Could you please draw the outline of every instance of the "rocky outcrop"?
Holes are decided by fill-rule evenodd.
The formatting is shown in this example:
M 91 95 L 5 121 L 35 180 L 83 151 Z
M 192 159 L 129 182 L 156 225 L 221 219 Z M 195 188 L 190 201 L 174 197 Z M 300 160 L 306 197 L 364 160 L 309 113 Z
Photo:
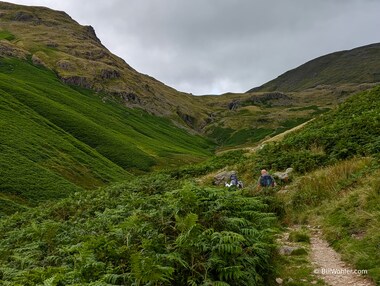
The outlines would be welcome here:
M 289 96 L 283 93 L 277 92 L 272 92 L 268 93 L 262 94 L 257 94 L 253 95 L 246 99 L 240 100 L 234 100 L 228 103 L 227 108 L 230 110 L 235 110 L 242 106 L 257 105 L 261 106 L 265 105 L 276 106 L 288 106 L 292 104 L 292 97 Z
M 87 60 L 98 61 L 108 57 L 108 56 L 107 52 L 101 49 L 94 46 L 89 46 L 88 49 L 84 50 L 70 50 L 67 52 L 77 57 L 79 57 L 87 59 Z
M 101 44 L 101 42 L 99 38 L 97 36 L 95 31 L 93 27 L 89 25 L 90 26 L 85 26 L 85 36 L 95 41 L 100 44 Z
M 67 60 L 61 60 L 57 62 L 57 67 L 65 71 L 71 71 L 75 70 L 75 67 L 73 63 Z
M 93 85 L 89 80 L 87 77 L 77 76 L 69 76 L 67 77 L 60 77 L 61 81 L 66 84 L 70 85 L 74 85 L 90 89 L 91 87 L 92 89 Z
M 275 106 L 286 106 L 291 104 L 291 101 L 293 99 L 289 96 L 283 93 L 279 92 L 270 92 L 272 93 L 267 93 L 258 95 L 254 95 L 250 97 L 247 101 L 253 103 L 251 104 L 260 105 L 267 105 L 269 104 Z
M 32 63 L 35 65 L 44 66 L 42 67 L 47 67 L 47 65 L 43 62 L 44 61 L 35 54 L 33 54 L 32 59 Z
M 30 55 L 29 52 L 28 52 L 13 45 L 7 41 L 5 40 L 1 40 L 0 43 L 0 56 L 13 57 L 22 58 L 20 59 L 25 59 Z
M 31 13 L 23 11 L 19 11 L 14 15 L 12 19 L 13 21 L 28 22 L 35 21 L 39 21 L 40 19 Z
M 113 94 L 115 95 L 120 96 L 124 101 L 135 104 L 141 104 L 142 102 L 142 101 L 138 95 L 136 93 L 132 92 L 122 92 L 118 93 Z
M 46 44 L 47 47 L 50 48 L 56 48 L 60 45 L 57 43 L 52 41 L 48 41 Z
M 228 104 L 228 109 L 231 110 L 235 110 L 239 107 L 240 103 L 238 100 L 234 100 Z
M 100 78 L 104 80 L 109 79 L 120 78 L 121 75 L 119 71 L 115 69 L 102 69 L 100 72 Z
M 194 128 L 196 125 L 196 118 L 179 110 L 177 110 L 177 114 L 186 124 L 187 125 L 192 128 Z

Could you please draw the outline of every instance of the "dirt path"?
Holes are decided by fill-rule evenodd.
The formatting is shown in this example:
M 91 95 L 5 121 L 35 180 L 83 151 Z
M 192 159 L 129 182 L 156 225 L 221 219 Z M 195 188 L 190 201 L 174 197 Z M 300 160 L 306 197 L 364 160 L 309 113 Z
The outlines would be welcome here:
M 258 144 L 255 146 L 247 147 L 229 148 L 231 149 L 222 150 L 215 152 L 218 154 L 222 154 L 226 152 L 240 150 L 246 150 L 250 153 L 254 153 L 255 152 L 267 143 L 271 142 L 280 141 L 288 134 L 304 127 L 305 125 L 314 120 L 314 118 L 313 118 L 291 129 L 285 131 L 268 139 L 262 141 Z
M 339 254 L 333 249 L 328 244 L 325 240 L 321 239 L 321 234 L 319 230 L 315 229 L 311 229 L 311 261 L 314 267 L 314 273 L 324 280 L 328 285 L 335 286 L 346 286 L 350 285 L 357 286 L 374 286 L 375 284 L 368 279 L 354 272 L 361 270 L 356 270 L 352 268 L 342 261 Z

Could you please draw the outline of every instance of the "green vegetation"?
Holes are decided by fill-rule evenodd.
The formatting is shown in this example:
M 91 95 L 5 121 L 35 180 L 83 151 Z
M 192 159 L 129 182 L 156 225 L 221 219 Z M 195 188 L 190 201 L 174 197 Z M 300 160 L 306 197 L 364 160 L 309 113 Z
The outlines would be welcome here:
M 236 132 L 232 134 L 232 135 L 225 143 L 226 146 L 234 146 L 249 142 L 250 143 L 254 143 L 259 141 L 263 139 L 267 136 L 274 132 L 270 129 L 258 128 L 260 129 L 243 129 Z
M 0 32 L 0 40 L 6 40 L 11 41 L 15 39 L 15 36 L 11 33 L 7 31 L 3 31 L 5 30 L 1 31 Z
M 289 191 L 276 195 L 285 209 L 285 214 L 282 220 L 286 223 L 319 225 L 328 240 L 342 256 L 346 260 L 354 265 L 356 269 L 364 269 L 368 270 L 369 275 L 376 283 L 380 283 L 380 259 L 378 248 L 380 244 L 380 238 L 378 234 L 380 217 L 380 194 L 378 189 L 380 137 L 378 131 L 380 127 L 380 86 L 371 90 L 355 95 L 342 104 L 335 110 L 329 112 L 305 126 L 304 128 L 285 137 L 283 141 L 266 145 L 263 149 L 259 150 L 252 160 L 261 166 L 278 170 L 282 170 L 288 167 L 292 167 L 299 172 L 298 176 L 289 187 Z M 299 235 L 294 234 L 294 240 L 299 241 Z M 288 259 L 289 266 L 293 265 L 292 261 Z M 289 269 L 285 267 L 284 273 Z
M 318 106 L 314 105 L 309 106 L 296 108 L 292 108 L 288 109 L 288 111 L 292 111 L 296 112 L 299 111 L 312 110 L 314 111 L 310 114 L 313 116 L 315 116 L 321 114 L 330 110 L 332 109 L 328 108 L 322 108 Z
M 260 89 L 291 91 L 282 102 L 267 98 L 258 103 L 253 93 L 198 98 L 177 91 L 147 76 L 138 73 L 103 47 L 91 28 L 80 26 L 64 13 L 44 9 L 0 3 L 2 10 L 0 38 L 5 52 L 24 59 L 0 58 L 0 272 L 1 285 L 216 285 L 277 285 L 273 277 L 287 277 L 285 285 L 325 285 L 313 273 L 308 257 L 310 234 L 303 228 L 290 232 L 288 243 L 301 245 L 287 257 L 278 255 L 275 243 L 279 222 L 318 225 L 331 244 L 358 269 L 368 269 L 373 280 L 380 284 L 380 207 L 380 164 L 380 87 L 353 96 L 336 109 L 326 112 L 354 91 L 364 90 L 379 81 L 379 44 L 321 57 L 285 74 Z M 188 130 L 175 127 L 168 118 L 202 131 L 223 147 L 252 144 L 292 128 L 318 115 L 319 117 L 301 130 L 287 136 L 280 142 L 267 144 L 255 154 L 234 151 L 211 157 L 215 144 L 203 137 L 189 134 Z M 281 171 L 293 166 L 292 181 L 258 192 L 256 187 L 259 170 Z M 222 169 L 237 171 L 246 186 L 243 190 L 210 187 L 214 174 Z M 126 108 L 126 104 L 166 116 L 158 117 L 137 108 Z M 78 86 L 66 86 L 62 81 L 74 83 Z
M 276 271 L 276 277 L 281 277 L 283 280 L 283 285 L 292 286 L 326 285 L 323 280 L 314 273 L 314 267 L 316 266 L 311 263 L 309 253 L 311 252 L 310 237 L 308 229 L 294 227 L 285 231 L 285 233 L 290 235 L 286 240 L 286 236 L 281 238 L 281 243 L 282 247 L 292 249 L 290 253 L 284 253 L 281 255 L 277 254 L 277 256 L 274 260 L 274 264 Z M 278 283 L 273 282 L 270 286 L 278 285 Z
M 317 212 L 317 214 L 324 212 L 323 216 L 319 215 L 317 219 L 322 223 L 327 238 L 340 253 L 342 253 L 344 259 L 355 265 L 357 269 L 367 269 L 370 277 L 379 284 L 380 282 L 380 253 L 379 249 L 380 243 L 380 235 L 379 231 L 380 227 L 380 182 L 379 178 L 380 172 L 379 170 L 373 174 L 368 174 L 361 179 L 356 188 L 340 199 L 335 199 L 333 202 L 324 204 Z
M 295 231 L 292 231 L 289 235 L 289 240 L 295 242 L 303 242 L 310 243 L 310 237 L 308 233 L 304 230 L 299 230 Z
M 100 190 L 80 192 L 71 197 L 54 204 L 46 204 L 39 208 L 35 208 L 0 221 L 0 275 L 4 285 L 189 285 L 263 285 L 272 270 L 271 264 L 276 218 L 267 212 L 267 206 L 258 198 L 246 196 L 239 192 L 231 192 L 225 189 L 205 188 L 196 187 L 190 183 L 181 183 L 167 175 L 151 175 L 126 183 Z
M 284 221 L 288 223 L 305 223 L 319 225 L 325 236 L 335 249 L 342 254 L 342 258 L 354 265 L 356 269 L 363 269 L 368 270 L 368 274 L 376 283 L 380 283 L 380 258 L 378 248 L 380 244 L 380 238 L 378 230 L 380 229 L 380 200 L 379 183 L 380 167 L 377 159 L 363 158 L 355 158 L 350 160 L 346 160 L 325 168 L 320 169 L 298 179 L 290 187 L 290 192 L 277 195 L 286 208 Z M 295 240 L 299 240 L 299 234 L 294 234 Z
M 380 148 L 380 136 L 378 132 L 380 128 L 380 87 L 377 87 L 372 90 L 360 93 L 350 98 L 337 109 L 323 115 L 306 126 L 301 130 L 285 137 L 283 141 L 266 145 L 263 149 L 258 152 L 258 160 L 274 169 L 284 169 L 291 166 L 300 172 L 307 172 L 321 166 L 332 163 L 355 156 L 366 156 L 379 154 Z
M 215 128 L 211 136 L 212 138 L 216 138 L 218 143 L 224 146 L 235 146 L 240 145 L 246 143 L 250 143 L 250 144 L 258 142 L 263 139 L 267 136 L 273 133 L 273 129 L 266 129 L 262 128 L 256 129 L 242 129 L 235 132 L 231 129 Z
M 212 144 L 199 136 L 191 135 L 185 130 L 173 126 L 169 120 L 150 115 L 142 111 L 125 108 L 117 102 L 110 101 L 102 102 L 102 95 L 86 90 L 70 87 L 61 83 L 52 72 L 16 59 L 0 59 L 0 123 L 2 134 L 0 141 L 1 156 L 0 161 L 0 183 L 1 193 L 5 199 L 12 200 L 16 196 L 23 200 L 17 204 L 34 205 L 40 201 L 61 198 L 81 189 L 91 189 L 108 183 L 127 179 L 131 172 L 149 171 L 152 167 L 174 167 L 185 163 L 203 160 L 211 155 Z M 12 208 L 1 205 L 0 212 L 9 213 Z

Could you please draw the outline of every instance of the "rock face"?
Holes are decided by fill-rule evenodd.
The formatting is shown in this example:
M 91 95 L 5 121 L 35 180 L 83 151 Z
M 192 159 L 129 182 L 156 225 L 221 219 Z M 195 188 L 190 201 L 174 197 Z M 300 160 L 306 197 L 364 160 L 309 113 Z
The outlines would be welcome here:
M 236 174 L 236 171 L 223 171 L 221 172 L 220 172 L 214 176 L 213 184 L 216 185 L 221 185 L 230 180 L 230 178 L 232 174 Z

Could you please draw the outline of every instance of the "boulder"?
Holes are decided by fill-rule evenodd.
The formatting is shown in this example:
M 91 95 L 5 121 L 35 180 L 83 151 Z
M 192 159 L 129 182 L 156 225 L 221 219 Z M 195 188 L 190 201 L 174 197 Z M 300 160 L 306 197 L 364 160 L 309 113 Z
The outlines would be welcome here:
M 276 278 L 275 281 L 278 282 L 276 283 L 280 285 L 283 284 L 283 279 L 281 278 Z
M 293 251 L 294 251 L 298 249 L 297 247 L 287 246 L 283 246 L 279 249 L 279 253 L 282 255 L 291 255 Z
M 224 171 L 220 172 L 214 176 L 214 180 L 213 181 L 214 185 L 221 185 L 230 180 L 231 175 L 237 172 L 235 171 Z
M 282 181 L 286 181 L 285 182 L 289 181 L 289 174 L 293 172 L 293 168 L 287 168 L 285 172 L 277 172 L 273 174 L 273 177 Z
M 32 62 L 35 66 L 36 65 L 47 67 L 47 65 L 43 62 L 44 61 L 35 54 L 33 54 L 32 58 Z

